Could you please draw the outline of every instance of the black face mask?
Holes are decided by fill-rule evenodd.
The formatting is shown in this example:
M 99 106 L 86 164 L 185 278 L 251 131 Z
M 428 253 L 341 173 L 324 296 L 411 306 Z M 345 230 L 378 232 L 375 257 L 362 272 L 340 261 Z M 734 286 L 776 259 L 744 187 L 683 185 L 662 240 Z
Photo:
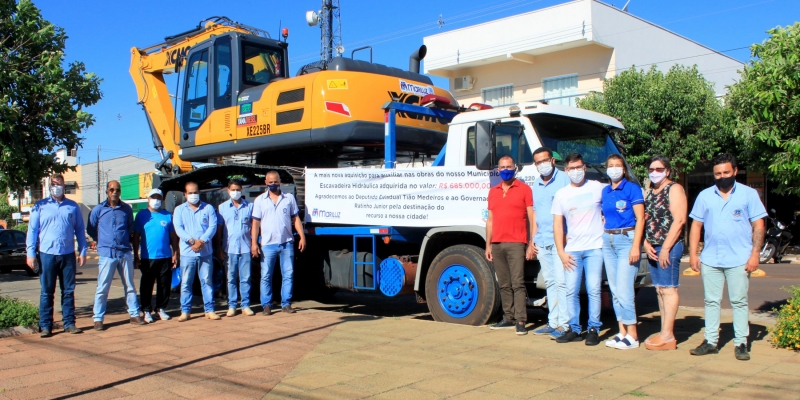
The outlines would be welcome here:
M 718 188 L 719 189 L 725 191 L 729 190 L 734 184 L 735 182 L 735 176 L 730 176 L 732 177 L 719 178 L 715 178 L 715 183 Z

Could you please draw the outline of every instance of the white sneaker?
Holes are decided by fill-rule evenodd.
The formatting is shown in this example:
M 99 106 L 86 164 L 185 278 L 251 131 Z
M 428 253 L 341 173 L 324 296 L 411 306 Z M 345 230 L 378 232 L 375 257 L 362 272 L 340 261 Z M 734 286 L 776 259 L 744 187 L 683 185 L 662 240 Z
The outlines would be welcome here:
M 614 348 L 624 350 L 631 349 L 635 349 L 639 348 L 639 342 L 631 337 L 630 335 L 627 335 L 619 341 L 614 347 Z
M 605 346 L 607 347 L 616 348 L 617 345 L 623 338 L 619 333 L 613 337 L 605 342 Z
M 149 324 L 154 322 L 153 318 L 150 312 L 149 311 L 145 311 L 144 314 L 144 318 L 145 322 Z
M 159 309 L 158 314 L 160 319 L 163 320 L 170 320 L 171 317 L 168 315 L 164 309 Z

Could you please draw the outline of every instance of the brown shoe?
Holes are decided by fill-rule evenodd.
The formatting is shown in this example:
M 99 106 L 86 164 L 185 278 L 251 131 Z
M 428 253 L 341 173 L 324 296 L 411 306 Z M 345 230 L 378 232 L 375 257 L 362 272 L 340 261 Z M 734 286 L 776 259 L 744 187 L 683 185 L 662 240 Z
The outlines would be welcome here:
M 268 316 L 272 315 L 272 312 L 270 307 L 268 306 L 264 306 L 262 313 L 263 316 Z
M 104 325 L 102 321 L 95 321 L 94 324 L 94 329 L 97 331 L 104 331 L 105 329 Z
M 178 318 L 178 322 L 183 322 L 188 321 L 191 317 L 189 313 L 186 313 L 182 312 L 180 317 Z
M 209 312 L 205 314 L 205 318 L 211 320 L 219 320 L 221 319 L 219 315 L 218 315 L 214 312 Z
M 285 313 L 291 314 L 297 312 L 290 306 L 292 305 L 290 305 L 283 307 L 282 310 Z
M 146 323 L 143 319 L 142 317 L 138 316 L 134 317 L 132 317 L 130 318 L 130 322 L 131 324 L 142 325 L 146 325 Z

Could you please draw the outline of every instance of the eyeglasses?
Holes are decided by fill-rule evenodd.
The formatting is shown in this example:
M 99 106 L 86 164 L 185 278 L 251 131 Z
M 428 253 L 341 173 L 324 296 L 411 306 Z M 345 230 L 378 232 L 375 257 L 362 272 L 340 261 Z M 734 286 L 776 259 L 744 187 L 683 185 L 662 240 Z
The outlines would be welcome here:
M 581 170 L 585 168 L 585 165 L 580 165 L 582 166 L 568 167 L 564 169 L 567 171 L 567 172 Z
M 552 162 L 550 161 L 554 159 L 551 157 L 540 161 L 538 161 L 534 163 L 535 166 L 542 165 L 542 164 Z
M 110 192 L 121 192 L 121 189 L 117 188 L 108 188 L 110 189 L 106 189 Z
M 648 168 L 648 170 L 650 173 L 655 172 L 661 173 L 665 172 L 666 168 Z
M 498 170 L 514 170 L 515 168 L 515 166 L 511 165 L 513 166 L 498 166 Z

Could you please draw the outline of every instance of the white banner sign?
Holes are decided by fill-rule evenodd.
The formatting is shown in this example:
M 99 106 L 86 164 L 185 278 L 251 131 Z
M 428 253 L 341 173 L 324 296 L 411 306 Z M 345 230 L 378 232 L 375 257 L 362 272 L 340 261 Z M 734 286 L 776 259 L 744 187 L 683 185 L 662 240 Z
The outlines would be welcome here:
M 366 169 L 362 168 L 310 169 L 306 171 L 306 222 L 360 225 L 379 225 L 417 227 L 428 227 L 462 225 L 484 225 L 488 216 L 487 203 L 489 188 L 501 182 L 495 171 L 480 171 L 474 168 L 450 169 L 439 167 L 429 167 L 422 169 Z M 527 181 L 532 182 L 533 177 L 524 177 Z

